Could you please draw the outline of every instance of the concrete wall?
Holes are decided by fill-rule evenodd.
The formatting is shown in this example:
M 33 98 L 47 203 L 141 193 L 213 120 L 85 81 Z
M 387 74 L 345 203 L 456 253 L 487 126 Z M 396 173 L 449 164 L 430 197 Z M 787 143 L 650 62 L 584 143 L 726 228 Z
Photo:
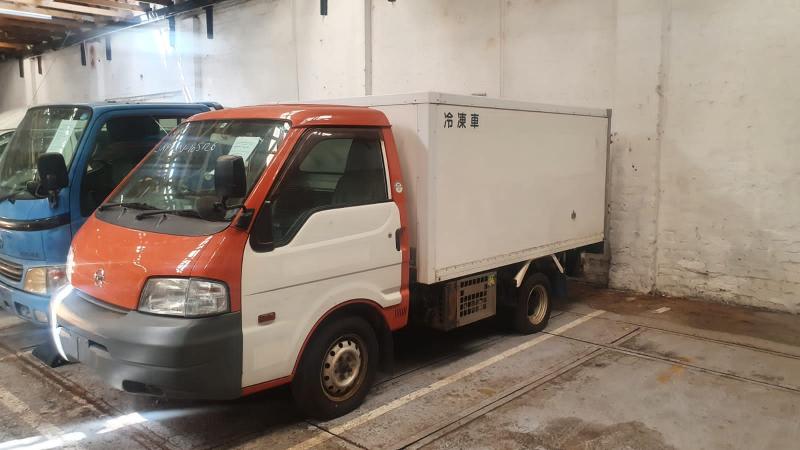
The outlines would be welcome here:
M 800 310 L 800 155 L 800 128 L 798 122 L 800 103 L 800 3 L 794 0 L 702 2 L 675 0 L 669 21 L 668 46 L 664 60 L 661 157 L 659 167 L 661 194 L 658 221 L 656 288 L 672 294 L 698 294 L 772 307 Z
M 493 96 L 500 96 L 501 59 L 500 14 L 497 1 L 465 1 L 461 0 L 413 1 L 394 2 L 373 1 L 372 18 L 372 46 L 373 94 L 387 94 L 430 90 L 461 93 L 483 93 Z
M 800 127 L 796 126 L 800 97 L 800 4 L 795 0 L 461 0 L 338 0 L 330 3 L 329 16 L 322 17 L 316 0 L 233 1 L 215 9 L 215 39 L 206 40 L 204 17 L 179 19 L 176 48 L 167 46 L 164 23 L 114 37 L 114 61 L 103 61 L 102 43 L 97 43 L 95 66 L 80 67 L 76 48 L 45 55 L 46 76 L 18 77 L 16 62 L 0 64 L 0 109 L 31 103 L 144 95 L 220 101 L 228 106 L 305 98 L 337 97 L 428 90 L 484 94 L 544 102 L 613 108 L 609 240 L 611 247 L 610 285 L 645 292 L 697 296 L 800 312 L 800 159 L 794 154 L 800 143 Z
M 19 77 L 19 69 L 17 61 L 7 61 L 5 62 L 0 62 L 0 111 L 18 108 L 25 106 L 28 102 L 26 95 L 28 91 L 26 84 L 26 79 Z M 30 63 L 24 63 L 25 70 L 29 70 Z

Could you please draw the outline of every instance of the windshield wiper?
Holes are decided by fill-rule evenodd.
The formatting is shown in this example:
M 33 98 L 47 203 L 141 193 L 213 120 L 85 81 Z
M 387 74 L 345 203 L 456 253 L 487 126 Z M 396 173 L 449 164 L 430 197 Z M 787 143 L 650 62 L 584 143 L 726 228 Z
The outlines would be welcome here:
M 8 201 L 12 204 L 14 204 L 17 198 L 17 196 L 25 191 L 25 188 L 21 189 L 18 187 L 16 188 L 12 188 L 11 192 L 3 196 L 0 196 L 0 204 L 4 201 Z
M 15 203 L 18 192 L 14 192 L 7 195 L 0 197 L 0 203 L 1 203 L 5 201 L 9 201 L 12 205 L 13 204 Z
M 158 215 L 164 215 L 168 214 L 187 217 L 204 218 L 198 211 L 191 209 L 185 209 L 183 210 L 153 210 L 144 212 L 137 214 L 135 218 L 138 220 L 148 217 Z
M 157 208 L 151 205 L 145 203 L 139 202 L 120 202 L 116 203 L 105 203 L 98 207 L 98 210 L 101 211 L 115 207 L 120 207 L 133 209 L 148 210 L 156 210 Z

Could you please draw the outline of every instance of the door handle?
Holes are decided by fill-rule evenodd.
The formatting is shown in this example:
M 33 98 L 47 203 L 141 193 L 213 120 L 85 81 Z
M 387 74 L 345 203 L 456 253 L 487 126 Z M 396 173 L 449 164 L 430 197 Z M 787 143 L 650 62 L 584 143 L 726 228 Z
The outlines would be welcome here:
M 402 238 L 403 228 L 398 228 L 395 232 L 395 240 L 396 250 L 399 251 L 401 250 L 401 242 Z

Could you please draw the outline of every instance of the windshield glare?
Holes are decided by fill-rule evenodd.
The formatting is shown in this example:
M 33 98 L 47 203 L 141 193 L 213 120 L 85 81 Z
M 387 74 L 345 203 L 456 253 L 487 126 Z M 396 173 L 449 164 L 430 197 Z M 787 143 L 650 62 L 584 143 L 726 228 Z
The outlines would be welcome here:
M 1 157 L 5 150 L 5 149 L 14 133 L 13 130 L 7 130 L 3 131 L 0 131 L 0 157 Z
M 214 178 L 214 172 L 217 158 L 224 155 L 240 155 L 245 163 L 248 193 L 267 166 L 271 163 L 278 148 L 289 129 L 289 124 L 281 121 L 255 120 L 211 120 L 184 123 L 166 138 L 142 163 L 113 197 L 108 199 L 108 203 L 138 203 L 160 210 L 197 210 L 197 204 L 201 199 L 216 198 Z M 229 199 L 228 204 L 238 204 L 242 199 Z M 230 210 L 225 218 L 230 219 L 236 212 Z
M 92 112 L 87 108 L 68 106 L 52 106 L 54 107 L 34 108 L 29 110 L 15 132 L 13 137 L 0 157 L 0 196 L 16 195 L 20 198 L 32 198 L 32 194 L 28 193 L 25 189 L 27 182 L 33 181 L 36 176 L 37 158 L 44 153 L 60 153 L 69 167 Z

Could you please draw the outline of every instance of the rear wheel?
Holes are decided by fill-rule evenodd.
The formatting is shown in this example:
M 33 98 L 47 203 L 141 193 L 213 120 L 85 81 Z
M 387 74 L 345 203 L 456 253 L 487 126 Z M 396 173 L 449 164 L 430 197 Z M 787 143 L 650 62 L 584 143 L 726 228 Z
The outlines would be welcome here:
M 514 328 L 517 332 L 524 334 L 530 334 L 538 332 L 544 329 L 548 323 L 551 312 L 551 290 L 549 280 L 544 274 L 539 273 L 535 273 L 527 276 L 518 290 L 517 299 L 513 318 Z
M 346 414 L 360 405 L 367 394 L 373 382 L 378 365 L 378 343 L 372 327 L 361 317 L 346 317 L 325 322 L 312 337 L 303 355 L 292 385 L 292 392 L 298 406 L 305 414 L 316 419 L 327 420 Z

